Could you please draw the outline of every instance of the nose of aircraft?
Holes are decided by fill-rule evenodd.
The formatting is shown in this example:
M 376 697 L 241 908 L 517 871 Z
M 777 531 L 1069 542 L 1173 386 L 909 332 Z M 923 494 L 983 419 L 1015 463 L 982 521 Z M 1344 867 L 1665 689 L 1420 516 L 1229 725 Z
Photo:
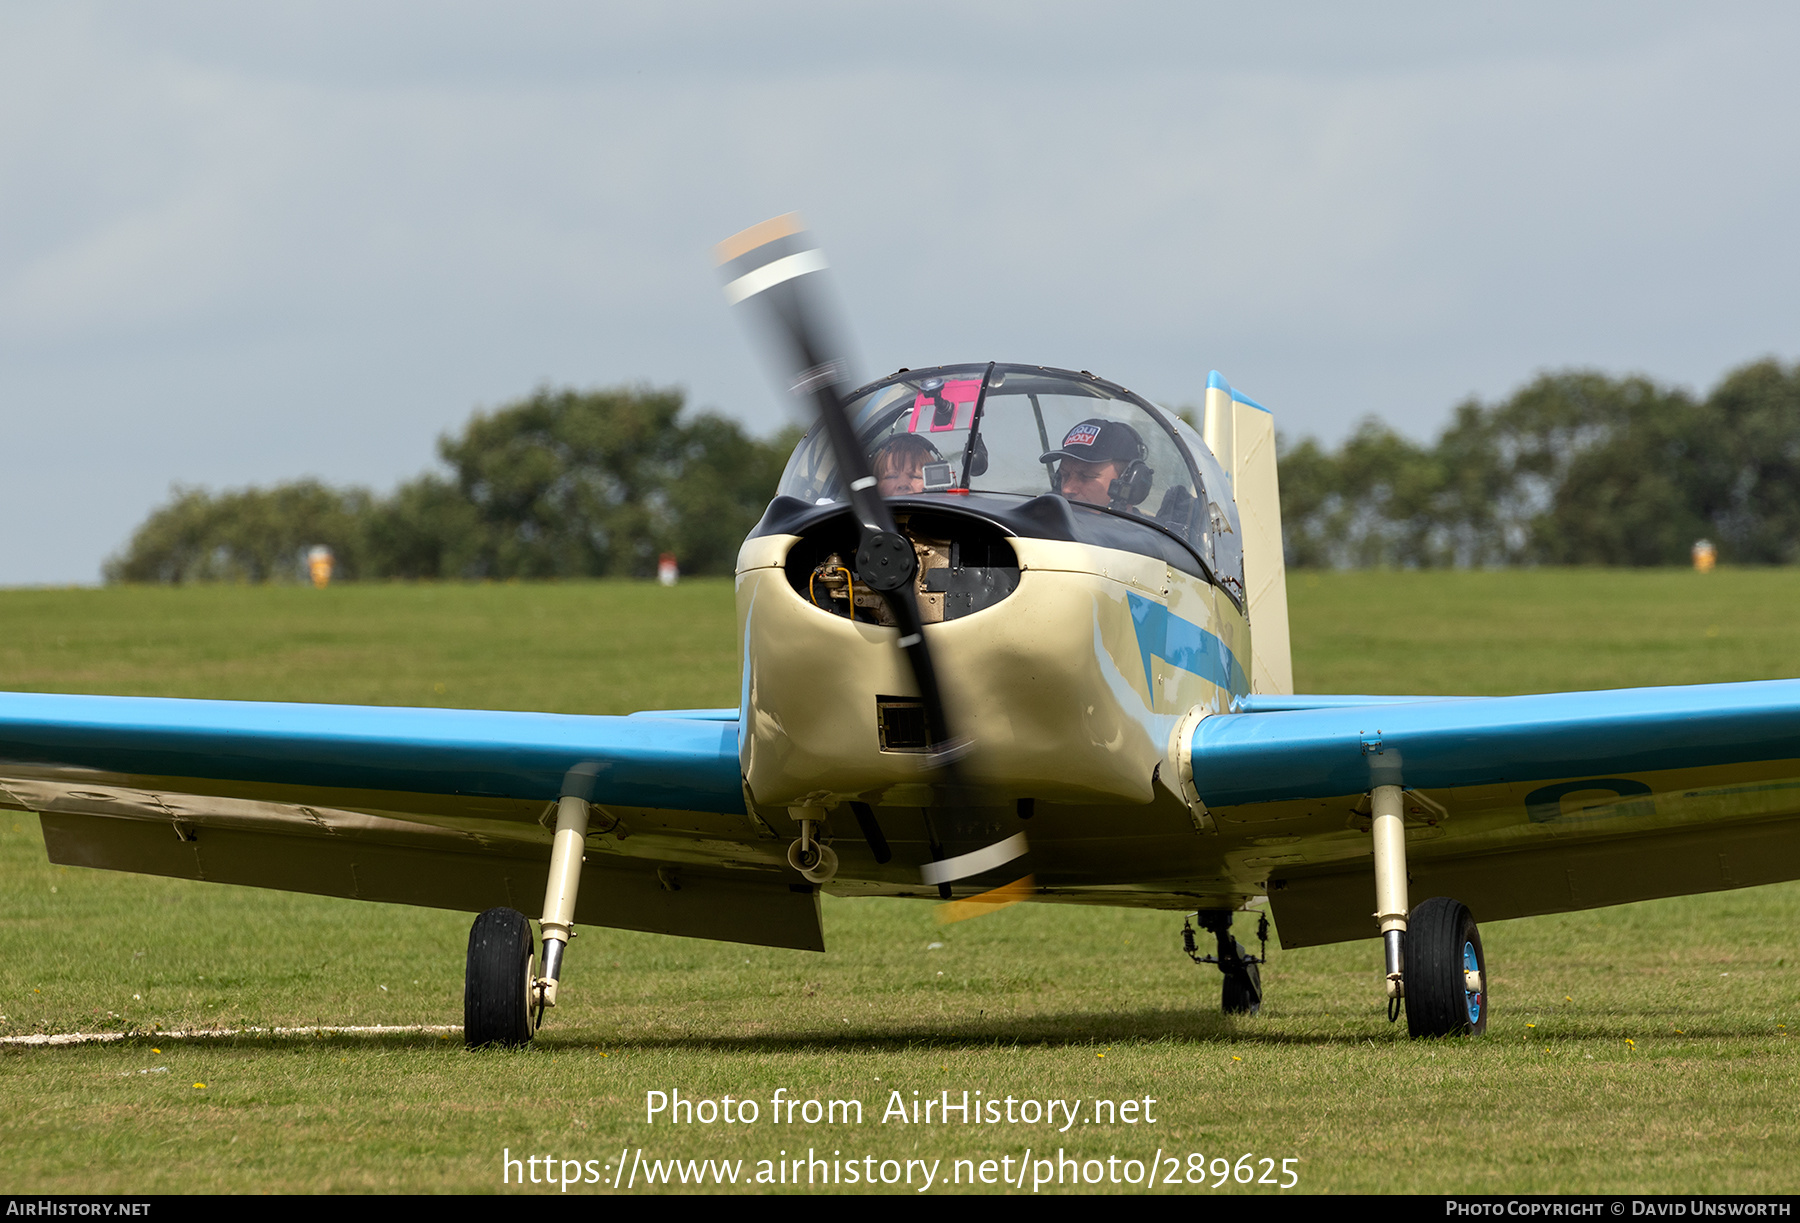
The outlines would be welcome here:
M 787 214 L 738 233 L 714 249 L 728 301 L 753 315 L 769 338 L 768 355 L 783 388 L 811 399 L 830 438 L 838 469 L 846 480 L 857 539 L 853 565 L 838 566 L 876 592 L 899 631 L 894 640 L 915 683 L 928 741 L 924 761 L 950 791 L 968 788 L 958 763 L 972 745 L 952 727 L 926 636 L 916 587 L 921 565 L 913 544 L 899 529 L 843 404 L 849 386 L 846 350 L 824 279 L 828 262 L 796 214 Z M 934 878 L 940 897 L 948 901 L 953 892 L 950 879 Z M 933 858 L 941 858 L 940 837 L 932 835 Z

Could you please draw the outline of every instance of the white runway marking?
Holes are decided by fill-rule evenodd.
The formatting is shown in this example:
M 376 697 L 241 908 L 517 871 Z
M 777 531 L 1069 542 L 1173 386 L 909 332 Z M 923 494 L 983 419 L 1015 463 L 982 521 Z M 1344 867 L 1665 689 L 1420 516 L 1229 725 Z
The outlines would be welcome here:
M 261 1027 L 173 1030 L 139 1030 L 127 1032 L 66 1033 L 0 1037 L 0 1046 L 45 1046 L 116 1042 L 131 1038 L 165 1040 L 226 1037 L 241 1035 L 278 1035 L 392 1034 L 423 1033 L 449 1035 L 463 1033 L 461 1025 L 401 1025 L 397 1026 L 363 1026 Z

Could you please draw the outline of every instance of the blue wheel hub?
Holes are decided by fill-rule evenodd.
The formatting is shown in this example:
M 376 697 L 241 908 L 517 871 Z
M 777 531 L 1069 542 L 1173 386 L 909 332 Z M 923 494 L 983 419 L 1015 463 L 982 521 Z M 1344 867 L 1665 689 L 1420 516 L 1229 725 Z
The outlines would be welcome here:
M 1469 990 L 1465 986 L 1465 997 L 1468 1019 L 1471 1024 L 1476 1024 L 1480 1020 L 1483 997 L 1482 992 Z M 1465 972 L 1479 972 L 1481 967 L 1472 941 L 1465 941 L 1463 952 L 1463 964 Z

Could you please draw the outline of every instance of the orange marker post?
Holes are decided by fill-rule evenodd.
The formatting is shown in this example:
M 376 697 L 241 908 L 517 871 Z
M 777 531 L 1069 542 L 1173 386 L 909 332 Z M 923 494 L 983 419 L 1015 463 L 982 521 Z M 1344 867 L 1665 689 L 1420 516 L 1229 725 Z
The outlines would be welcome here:
M 311 548 L 307 556 L 310 578 L 315 588 L 327 587 L 331 579 L 334 557 L 330 547 L 319 545 Z

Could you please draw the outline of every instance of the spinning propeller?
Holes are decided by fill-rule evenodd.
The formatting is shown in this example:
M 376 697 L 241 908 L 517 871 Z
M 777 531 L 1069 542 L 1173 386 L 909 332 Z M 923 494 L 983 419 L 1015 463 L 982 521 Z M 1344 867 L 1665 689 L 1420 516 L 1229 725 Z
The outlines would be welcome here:
M 879 489 L 869 459 L 848 412 L 844 396 L 854 387 L 823 274 L 829 265 L 796 214 L 788 214 L 752 226 L 714 248 L 728 301 L 749 311 L 766 334 L 772 364 L 782 385 L 798 397 L 811 399 L 825 427 L 859 532 L 853 576 L 881 595 L 899 629 L 897 643 L 913 675 L 928 724 L 931 746 L 928 758 L 949 801 L 950 840 L 968 842 L 954 815 L 959 801 L 974 797 L 959 765 L 972 743 L 954 734 L 927 642 L 916 591 L 918 559 L 911 542 L 903 535 Z M 926 814 L 933 859 L 922 873 L 949 901 L 952 882 L 1005 867 L 1028 871 L 1024 833 L 947 859 L 940 836 Z M 1035 885 L 1029 874 L 975 900 L 942 905 L 945 920 L 958 920 L 1023 898 Z M 859 822 L 867 809 L 857 803 Z
M 952 740 L 914 589 L 918 558 L 877 490 L 877 480 L 845 408 L 843 393 L 850 389 L 842 344 L 829 325 L 831 317 L 819 275 L 828 267 L 823 252 L 812 245 L 796 214 L 787 214 L 750 228 L 718 245 L 714 253 L 727 280 L 724 290 L 729 302 L 749 305 L 764 322 L 776 343 L 775 372 L 795 395 L 812 399 L 823 421 L 860 530 L 854 576 L 881 595 L 900 628 L 899 645 L 914 675 L 932 734 L 937 763 L 949 768 L 967 744 Z

